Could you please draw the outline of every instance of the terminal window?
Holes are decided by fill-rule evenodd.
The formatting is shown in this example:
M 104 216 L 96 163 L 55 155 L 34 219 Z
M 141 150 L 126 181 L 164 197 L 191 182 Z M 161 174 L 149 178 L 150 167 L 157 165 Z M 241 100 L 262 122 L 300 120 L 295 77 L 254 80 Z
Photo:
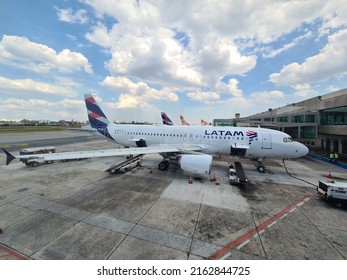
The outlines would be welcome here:
M 280 116 L 282 117 L 277 117 L 277 122 L 288 122 L 288 116 Z
M 312 138 L 310 139 L 316 138 L 316 127 L 314 126 L 303 126 L 305 127 L 301 127 L 300 134 L 301 138 Z
M 305 123 L 314 123 L 315 121 L 315 115 L 305 115 Z
M 340 107 L 321 111 L 321 125 L 347 125 L 347 106 L 343 106 L 345 107 Z
M 291 122 L 294 123 L 303 123 L 304 121 L 304 115 L 300 115 L 296 116 L 292 116 L 291 118 Z

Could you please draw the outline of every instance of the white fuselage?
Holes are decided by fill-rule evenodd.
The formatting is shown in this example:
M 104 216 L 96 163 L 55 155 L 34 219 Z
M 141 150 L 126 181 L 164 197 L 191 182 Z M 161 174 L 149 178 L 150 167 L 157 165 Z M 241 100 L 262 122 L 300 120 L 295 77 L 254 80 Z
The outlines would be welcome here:
M 156 125 L 108 125 L 108 134 L 118 143 L 130 147 L 137 147 L 141 143 L 149 147 L 153 145 L 179 145 L 183 147 L 186 145 L 195 145 L 201 147 L 203 153 L 210 154 L 225 154 L 230 155 L 232 148 L 246 151 L 244 156 L 250 158 L 281 158 L 281 159 L 302 157 L 307 154 L 308 150 L 306 146 L 298 142 L 292 140 L 289 135 L 280 131 L 270 129 L 250 127 L 226 127 L 204 126 L 178 126 Z

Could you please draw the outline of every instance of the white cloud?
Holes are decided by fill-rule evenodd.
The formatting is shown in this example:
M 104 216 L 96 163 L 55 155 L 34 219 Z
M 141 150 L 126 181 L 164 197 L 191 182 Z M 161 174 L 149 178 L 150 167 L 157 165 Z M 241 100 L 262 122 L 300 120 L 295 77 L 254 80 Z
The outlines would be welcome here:
M 39 120 L 43 119 L 48 120 L 59 120 L 64 119 L 69 120 L 73 119 L 78 120 L 86 120 L 87 118 L 83 100 L 68 99 L 64 99 L 60 101 L 54 102 L 42 99 L 31 99 L 10 98 L 6 99 L 0 99 L 2 105 L 0 109 L 0 114 L 3 116 L 11 116 L 12 119 L 28 119 Z
M 134 82 L 127 78 L 123 77 L 113 77 L 107 76 L 101 84 L 106 87 L 110 88 L 120 94 L 118 104 L 117 102 L 115 106 L 119 108 L 134 108 L 148 106 L 148 101 L 159 100 L 164 100 L 168 102 L 174 102 L 178 101 L 178 96 L 168 88 L 164 88 L 160 90 L 150 87 L 146 83 L 142 82 Z
M 342 0 L 323 2 L 319 0 L 293 1 L 263 0 L 260 8 L 257 1 L 211 1 L 207 0 L 177 1 L 160 1 L 146 0 L 140 1 L 114 0 L 84 0 L 83 2 L 92 7 L 98 16 L 98 21 L 86 36 L 88 40 L 104 48 L 111 55 L 111 59 L 104 64 L 112 76 L 126 76 L 136 80 L 155 83 L 188 92 L 188 97 L 192 100 L 212 104 L 228 102 L 222 94 L 229 93 L 235 98 L 243 99 L 243 91 L 239 86 L 237 79 L 230 79 L 227 85 L 220 81 L 224 77 L 239 75 L 245 76 L 258 65 L 256 54 L 262 54 L 264 59 L 272 58 L 295 47 L 302 42 L 315 36 L 306 26 L 314 25 L 316 31 L 321 25 L 321 32 L 331 33 L 346 25 L 347 10 Z M 300 85 L 311 82 L 307 72 L 307 64 L 293 63 L 279 73 L 274 73 L 270 79 L 273 83 L 291 86 Z M 136 95 L 123 92 L 120 99 L 125 106 L 140 106 Z M 341 75 L 341 69 L 332 72 L 329 66 L 324 73 L 320 70 L 322 78 L 332 75 Z M 308 89 L 295 91 L 296 95 L 307 95 L 313 92 Z M 113 18 L 117 23 L 109 26 L 109 21 L 104 20 L 105 16 Z M 290 42 L 284 38 L 289 34 L 295 34 L 299 34 Z
M 266 49 L 265 53 L 262 55 L 266 58 L 273 58 L 279 54 L 297 46 L 301 41 L 306 39 L 312 37 L 312 33 L 313 32 L 309 31 L 305 34 L 301 35 L 296 38 L 291 42 L 282 46 L 281 48 L 274 50 L 270 49 Z
M 242 97 L 243 95 L 243 91 L 238 87 L 239 83 L 239 82 L 237 79 L 233 78 L 226 83 L 223 82 L 219 80 L 216 85 L 215 88 L 217 91 L 222 92 L 230 93 L 232 96 L 237 97 Z
M 315 92 L 308 83 L 303 83 L 305 84 L 298 84 L 292 87 L 295 89 L 295 93 L 294 94 L 295 96 L 306 97 L 310 95 L 311 94 L 315 93 Z
M 284 85 L 289 86 L 293 85 L 320 82 L 334 76 L 345 76 L 347 73 L 347 64 L 344 62 L 347 61 L 347 49 L 343 47 L 347 45 L 347 29 L 336 32 L 328 37 L 328 42 L 318 55 L 309 57 L 301 64 L 295 62 L 291 64 L 284 66 L 279 73 L 274 73 L 270 75 L 270 81 L 278 85 Z
M 178 22 L 174 13 L 178 11 L 174 4 L 165 2 L 164 7 L 161 2 L 142 1 L 137 3 L 128 1 L 85 1 L 92 6 L 101 15 L 106 14 L 115 18 L 118 22 L 109 29 L 100 22 L 86 35 L 87 39 L 108 49 L 112 54 L 112 59 L 106 64 L 109 71 L 114 75 L 124 75 L 147 81 L 159 82 L 165 85 L 186 87 L 193 86 L 212 86 L 219 78 L 228 74 L 237 74 L 242 75 L 253 68 L 256 63 L 256 56 L 241 55 L 231 37 L 212 26 L 206 26 L 203 32 L 191 29 L 190 21 L 184 22 Z M 189 38 L 189 44 L 184 43 L 179 39 L 174 39 L 178 32 L 186 32 L 185 38 Z M 191 5 L 187 2 L 181 11 L 185 13 L 191 9 Z M 178 7 L 182 5 L 181 1 L 177 3 Z M 208 23 L 203 18 L 201 22 Z M 197 15 L 203 16 L 202 12 Z M 199 3 L 199 7 L 204 5 Z M 186 19 L 182 17 L 181 21 Z
M 265 70 L 277 68 L 279 54 L 290 53 L 301 49 L 296 47 L 308 39 L 311 43 L 315 38 L 320 45 L 328 38 L 328 44 L 318 53 L 305 60 L 304 52 L 293 59 L 289 56 L 280 65 L 288 64 L 271 75 L 270 80 L 276 85 L 288 86 L 294 89 L 293 95 L 311 95 L 315 86 L 311 84 L 332 77 L 343 77 L 347 71 L 343 63 L 346 59 L 346 51 L 342 46 L 346 45 L 347 40 L 343 34 L 346 27 L 347 7 L 344 0 L 325 1 L 317 0 L 298 1 L 276 0 L 263 0 L 260 7 L 258 1 L 226 0 L 215 1 L 205 0 L 177 1 L 155 0 L 79 0 L 90 7 L 84 10 L 74 7 L 70 9 L 56 9 L 59 20 L 77 25 L 87 23 L 91 26 L 75 26 L 70 32 L 84 32 L 85 28 L 90 28 L 85 37 L 91 42 L 99 46 L 109 56 L 106 61 L 98 60 L 109 72 L 100 85 L 115 91 L 115 103 L 104 103 L 111 108 L 137 108 L 133 110 L 121 109 L 122 112 L 139 111 L 148 112 L 148 108 L 155 109 L 156 101 L 171 101 L 172 107 L 178 108 L 178 92 L 186 94 L 191 101 L 180 106 L 211 107 L 211 112 L 230 116 L 235 112 L 256 112 L 267 106 L 282 106 L 291 96 L 269 89 L 256 93 L 249 97 L 249 92 L 258 85 L 249 86 L 244 84 L 246 80 L 259 83 L 258 77 L 252 78 L 261 71 L 257 67 L 257 55 L 262 56 L 259 67 L 267 66 Z M 46 45 L 33 42 L 25 37 L 4 35 L 0 43 L 0 64 L 46 74 L 81 72 L 92 73 L 92 67 L 86 57 L 81 53 L 65 49 L 56 50 Z M 51 83 L 46 80 L 49 75 L 41 75 L 39 82 L 36 78 L 2 81 L 1 86 L 11 93 L 16 91 L 23 96 L 31 90 L 38 94 L 55 95 L 59 92 L 63 97 L 70 98 L 79 84 L 73 81 L 73 76 L 69 74 L 70 80 L 49 76 Z M 76 43 L 79 37 L 76 33 L 66 35 Z M 103 79 L 96 75 L 91 77 L 99 81 Z M 87 18 L 93 11 L 95 19 Z M 269 58 L 274 58 L 271 65 L 267 64 Z M 294 35 L 298 37 L 289 41 Z M 239 78 L 247 75 L 247 79 Z M 234 77 L 227 81 L 226 77 Z M 263 90 L 265 83 L 260 86 Z M 61 26 L 68 26 L 60 22 Z
M 31 79 L 10 79 L 0 76 L 0 89 L 3 91 L 8 91 L 18 95 L 18 94 L 35 93 L 39 93 L 47 95 L 51 95 L 64 97 L 71 97 L 76 96 L 75 92 L 67 88 L 58 85 L 54 85 L 46 83 L 38 82 Z
M 219 79 L 214 87 L 213 86 L 214 91 L 203 91 L 199 89 L 193 92 L 188 92 L 187 95 L 191 100 L 203 102 L 207 104 L 219 104 L 228 103 L 230 100 L 241 99 L 243 98 L 243 94 L 242 90 L 238 88 L 239 82 L 237 79 L 231 78 L 227 83 L 223 82 Z M 229 94 L 233 97 L 226 100 L 221 100 L 221 95 L 223 94 Z
M 85 24 L 88 22 L 88 18 L 86 15 L 86 11 L 82 9 L 77 10 L 75 13 L 74 13 L 72 9 L 60 9 L 56 7 L 55 7 L 57 11 L 58 19 L 61 21 L 70 23 L 75 24 L 73 23 Z
M 314 23 L 318 19 L 322 21 L 325 28 L 338 27 L 343 25 L 346 8 L 341 8 L 343 1 L 324 3 L 318 0 L 304 1 L 283 1 L 267 0 L 263 1 L 260 9 L 256 1 L 221 1 L 215 2 L 206 0 L 192 1 L 128 1 L 124 0 L 110 1 L 83 0 L 92 7 L 99 16 L 99 21 L 86 36 L 88 40 L 105 48 L 112 54 L 112 59 L 105 64 L 112 75 L 124 75 L 142 80 L 160 83 L 167 86 L 198 87 L 206 86 L 212 88 L 220 78 L 229 75 L 244 75 L 255 67 L 257 59 L 255 55 L 248 55 L 240 52 L 240 47 L 235 42 L 243 41 L 260 45 L 273 43 L 283 36 L 301 28 L 305 24 Z M 309 31 L 275 50 L 271 48 L 265 49 L 264 57 L 271 58 L 295 46 L 302 40 L 313 35 Z M 108 29 L 101 21 L 104 15 L 112 17 L 118 22 Z M 177 32 L 185 34 L 176 39 Z
M 69 73 L 83 69 L 86 73 L 93 73 L 92 68 L 87 59 L 83 54 L 65 49 L 58 53 L 54 50 L 45 45 L 32 42 L 25 37 L 4 35 L 0 43 L 0 63 L 7 64 L 19 68 L 41 73 L 56 69 L 60 72 L 65 73 Z
M 203 102 L 209 103 L 212 100 L 217 100 L 221 97 L 220 96 L 217 92 L 210 92 L 204 91 L 206 92 L 199 91 L 195 91 L 197 92 L 188 92 L 187 95 L 191 100 Z
M 269 92 L 260 92 L 252 93 L 251 95 L 251 99 L 255 101 L 256 104 L 270 104 L 275 100 L 279 100 L 283 101 L 285 96 L 282 91 L 271 91 Z

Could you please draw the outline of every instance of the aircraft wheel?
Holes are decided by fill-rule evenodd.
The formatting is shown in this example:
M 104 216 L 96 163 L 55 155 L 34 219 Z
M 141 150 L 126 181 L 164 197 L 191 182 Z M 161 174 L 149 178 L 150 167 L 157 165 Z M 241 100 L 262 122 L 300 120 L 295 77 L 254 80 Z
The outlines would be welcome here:
M 166 171 L 169 165 L 169 162 L 166 160 L 164 160 L 160 162 L 158 166 L 159 170 L 164 171 L 165 169 Z
M 262 165 L 261 165 L 257 167 L 257 170 L 261 173 L 265 173 L 265 167 Z

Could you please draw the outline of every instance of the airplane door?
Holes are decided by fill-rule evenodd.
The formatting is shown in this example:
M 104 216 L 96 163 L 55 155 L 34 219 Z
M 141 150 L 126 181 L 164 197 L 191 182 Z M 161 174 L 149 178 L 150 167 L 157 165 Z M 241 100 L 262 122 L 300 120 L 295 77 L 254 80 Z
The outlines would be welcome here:
M 262 148 L 265 149 L 272 149 L 272 145 L 271 134 L 268 132 L 262 132 Z

